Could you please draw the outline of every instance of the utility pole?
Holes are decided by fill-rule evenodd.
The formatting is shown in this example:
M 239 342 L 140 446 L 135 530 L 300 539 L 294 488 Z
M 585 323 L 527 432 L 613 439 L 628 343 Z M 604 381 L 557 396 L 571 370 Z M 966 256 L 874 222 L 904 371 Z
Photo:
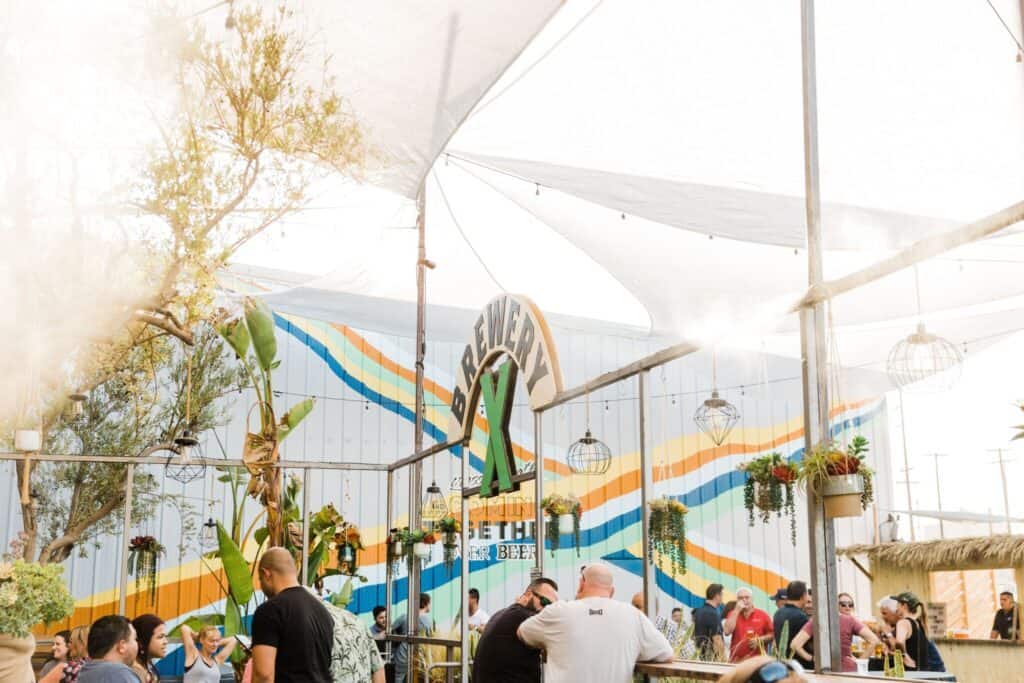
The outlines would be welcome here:
M 908 522 L 910 529 L 910 541 L 916 541 L 913 514 L 913 507 L 909 476 L 910 468 L 909 468 L 905 421 L 903 392 L 901 388 L 898 392 L 899 398 L 900 425 L 902 441 L 903 459 L 906 478 L 906 489 L 908 518 Z
M 996 452 L 998 457 L 996 462 L 999 464 L 1000 474 L 1004 504 L 1004 512 L 1006 524 L 1006 534 L 1012 534 L 1012 528 L 1010 518 L 1008 491 L 1005 469 L 1005 463 L 1003 455 L 1005 449 L 999 448 L 995 449 L 987 449 L 991 452 Z
M 941 496 L 940 476 L 939 472 L 938 459 L 941 457 L 946 457 L 947 454 L 936 453 L 932 453 L 927 456 L 932 457 L 934 462 L 936 492 L 937 500 L 937 509 L 940 514 L 939 518 L 940 538 L 945 539 L 944 528 L 944 521 L 942 515 L 943 510 Z

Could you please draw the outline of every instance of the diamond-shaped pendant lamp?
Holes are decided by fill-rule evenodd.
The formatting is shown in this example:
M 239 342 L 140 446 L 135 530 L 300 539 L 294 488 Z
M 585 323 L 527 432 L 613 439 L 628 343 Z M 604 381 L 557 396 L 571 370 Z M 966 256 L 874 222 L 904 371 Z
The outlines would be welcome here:
M 722 445 L 733 428 L 740 418 L 739 410 L 732 404 L 719 396 L 718 391 L 714 390 L 710 398 L 705 400 L 695 413 L 694 420 L 698 427 L 717 445 Z

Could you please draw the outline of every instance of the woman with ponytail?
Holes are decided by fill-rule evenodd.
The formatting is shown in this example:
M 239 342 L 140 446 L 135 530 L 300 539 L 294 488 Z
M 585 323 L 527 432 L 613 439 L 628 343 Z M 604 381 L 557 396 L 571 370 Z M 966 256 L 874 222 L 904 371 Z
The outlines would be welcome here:
M 926 665 L 928 649 L 927 626 L 927 619 L 924 606 L 912 592 L 906 592 L 891 596 L 897 603 L 897 610 L 898 620 L 896 624 L 895 633 L 890 639 L 890 648 L 899 648 L 903 653 L 904 664 L 907 671 L 926 670 Z
M 166 657 L 168 641 L 166 626 L 163 620 L 154 614 L 144 614 L 135 618 L 132 623 L 136 631 L 138 644 L 138 654 L 133 669 L 143 683 L 159 683 L 159 676 L 154 664 L 154 660 Z

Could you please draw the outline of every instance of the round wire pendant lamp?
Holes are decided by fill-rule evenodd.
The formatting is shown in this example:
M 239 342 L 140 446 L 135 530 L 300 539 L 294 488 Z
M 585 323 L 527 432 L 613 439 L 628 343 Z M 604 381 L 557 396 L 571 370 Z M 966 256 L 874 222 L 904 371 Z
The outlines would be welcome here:
M 611 461 L 611 453 L 609 447 L 599 440 L 593 437 L 591 432 L 588 428 L 584 436 L 570 446 L 567 458 L 567 462 L 572 472 L 579 474 L 600 475 L 608 471 Z
M 426 490 L 426 494 L 421 509 L 421 519 L 426 522 L 434 522 L 439 521 L 448 515 L 449 510 L 447 504 L 439 486 L 437 485 L 435 480 Z
M 694 420 L 700 430 L 710 438 L 718 447 L 724 443 L 731 431 L 740 418 L 739 410 L 732 404 L 726 400 L 721 398 L 717 390 L 713 390 L 711 397 L 703 402 L 694 415 Z
M 891 349 L 887 361 L 887 373 L 890 378 L 899 388 L 914 391 L 944 391 L 949 389 L 959 380 L 962 370 L 962 355 L 953 343 L 942 337 L 928 332 L 923 323 L 919 323 L 915 332 L 900 341 Z

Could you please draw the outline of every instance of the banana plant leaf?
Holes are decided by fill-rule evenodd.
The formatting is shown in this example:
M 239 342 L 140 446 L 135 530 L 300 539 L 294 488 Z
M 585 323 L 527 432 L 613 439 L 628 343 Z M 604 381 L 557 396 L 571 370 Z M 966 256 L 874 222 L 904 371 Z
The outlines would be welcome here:
M 246 324 L 240 319 L 236 319 L 218 327 L 218 332 L 229 344 L 240 359 L 244 360 L 247 356 L 250 345 L 250 338 L 249 331 Z
M 220 556 L 224 570 L 228 580 L 229 597 L 236 606 L 248 603 L 254 592 L 250 568 L 241 551 L 219 521 L 217 525 Z
M 252 342 L 257 361 L 261 369 L 266 373 L 272 369 L 277 351 L 273 314 L 269 308 L 261 299 L 247 298 L 245 304 L 245 319 Z
M 321 536 L 319 541 L 310 553 L 307 562 L 307 585 L 313 585 L 317 578 L 319 570 L 326 558 L 329 551 L 329 544 L 334 534 L 334 527 L 331 527 L 328 531 Z
M 341 590 L 331 595 L 329 601 L 337 607 L 345 608 L 351 602 L 353 593 L 352 576 L 345 583 Z
M 279 442 L 284 440 L 309 414 L 313 409 L 315 405 L 314 399 L 308 398 L 294 405 L 289 411 L 282 416 L 277 433 L 277 438 Z
M 225 618 L 223 614 L 216 614 L 208 614 L 192 616 L 180 623 L 168 633 L 168 637 L 176 637 L 181 635 L 182 626 L 186 625 L 196 633 L 204 626 L 208 625 L 223 626 Z

